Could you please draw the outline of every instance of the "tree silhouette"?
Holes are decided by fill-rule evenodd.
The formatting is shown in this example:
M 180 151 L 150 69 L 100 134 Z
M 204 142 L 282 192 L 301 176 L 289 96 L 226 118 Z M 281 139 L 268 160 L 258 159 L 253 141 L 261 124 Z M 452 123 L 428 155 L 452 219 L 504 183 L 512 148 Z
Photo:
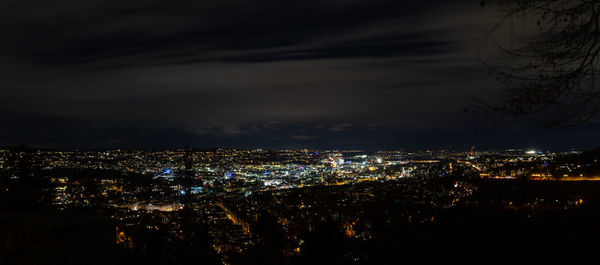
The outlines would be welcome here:
M 315 231 L 307 233 L 306 242 L 302 249 L 302 254 L 296 262 L 298 264 L 329 264 L 333 265 L 338 264 L 350 264 L 348 258 L 344 255 L 347 250 L 347 241 L 344 234 L 340 231 L 339 224 L 328 218 L 326 221 L 318 225 Z
M 37 151 L 23 144 L 22 145 L 11 148 L 6 164 L 6 170 L 0 173 L 0 181 L 4 190 L 0 194 L 1 203 L 0 204 L 0 210 L 25 210 L 36 209 L 44 207 L 47 203 L 49 199 L 49 191 L 52 186 L 46 178 L 40 176 L 38 167 L 34 162 Z
M 527 116 L 541 118 L 545 125 L 558 125 L 566 123 L 576 123 L 586 121 L 595 116 L 600 109 L 600 87 L 597 78 L 600 73 L 598 68 L 600 49 L 600 0 L 483 0 L 481 4 L 495 7 L 502 13 L 504 19 L 495 26 L 493 32 L 504 26 L 511 27 L 510 45 L 495 42 L 501 51 L 509 57 L 509 63 L 490 63 L 490 71 L 505 88 L 500 94 L 505 103 L 498 106 L 486 106 L 487 109 L 513 116 Z M 519 34 L 514 37 L 514 30 L 519 27 Z
M 280 225 L 275 217 L 265 211 L 261 211 L 258 216 L 257 220 L 252 224 L 251 229 L 257 238 L 257 243 L 254 252 L 249 254 L 247 258 L 249 264 L 284 264 L 284 258 L 283 254 L 284 250 L 284 235 Z

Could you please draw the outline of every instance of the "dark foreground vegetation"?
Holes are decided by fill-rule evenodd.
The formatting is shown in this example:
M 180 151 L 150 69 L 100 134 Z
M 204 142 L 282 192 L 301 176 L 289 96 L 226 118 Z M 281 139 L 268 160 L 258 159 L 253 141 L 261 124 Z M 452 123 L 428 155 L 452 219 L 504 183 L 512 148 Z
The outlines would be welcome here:
M 311 196 L 319 200 L 327 213 L 305 222 L 298 220 L 297 233 L 291 233 L 292 227 L 281 226 L 273 214 L 265 213 L 251 223 L 250 228 L 258 243 L 239 255 L 229 254 L 226 260 L 233 264 L 504 264 L 509 263 L 554 264 L 558 263 L 579 264 L 594 256 L 597 240 L 600 236 L 600 194 L 600 183 L 583 181 L 470 180 L 473 194 L 451 204 L 442 206 L 429 203 L 414 203 L 398 194 L 423 194 L 423 190 L 449 187 L 456 181 L 449 179 L 435 179 L 424 184 L 414 180 L 408 184 L 378 183 L 353 186 L 308 188 L 303 191 L 290 191 L 278 202 L 293 204 L 294 197 Z M 59 211 L 23 200 L 19 206 L 3 197 L 4 210 L 0 215 L 0 264 L 219 264 L 223 259 L 212 246 L 208 235 L 210 230 L 201 216 L 185 209 L 172 213 L 182 223 L 183 235 L 178 238 L 171 237 L 167 229 L 145 229 L 152 223 L 141 218 L 137 227 L 122 228 L 100 206 Z M 375 199 L 349 208 L 338 204 L 340 194 L 363 188 L 374 189 Z M 303 241 L 298 253 L 289 254 L 291 234 L 302 237 Z M 363 225 L 349 230 L 344 216 L 350 216 Z M 268 203 L 274 196 L 265 193 L 253 199 Z M 127 237 L 118 231 L 127 231 Z

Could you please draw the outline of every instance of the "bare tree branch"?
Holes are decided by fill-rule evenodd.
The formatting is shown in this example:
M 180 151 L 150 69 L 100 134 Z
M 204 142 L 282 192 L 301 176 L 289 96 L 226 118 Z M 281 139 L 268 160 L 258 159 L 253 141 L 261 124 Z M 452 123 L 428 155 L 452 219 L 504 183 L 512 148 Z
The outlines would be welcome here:
M 507 47 L 496 43 L 499 50 L 510 57 L 510 62 L 506 64 L 488 64 L 490 70 L 504 87 L 503 94 L 504 104 L 497 106 L 484 106 L 488 109 L 512 116 L 544 115 L 543 121 L 553 124 L 560 124 L 586 121 L 592 118 L 598 113 L 600 106 L 600 88 L 597 81 L 600 50 L 600 0 L 484 0 L 482 4 L 491 5 L 499 9 L 506 17 L 499 23 L 505 23 L 514 18 L 525 24 L 535 20 L 537 31 L 526 36 L 519 36 L 517 48 Z M 497 31 L 500 26 L 495 25 L 493 31 Z

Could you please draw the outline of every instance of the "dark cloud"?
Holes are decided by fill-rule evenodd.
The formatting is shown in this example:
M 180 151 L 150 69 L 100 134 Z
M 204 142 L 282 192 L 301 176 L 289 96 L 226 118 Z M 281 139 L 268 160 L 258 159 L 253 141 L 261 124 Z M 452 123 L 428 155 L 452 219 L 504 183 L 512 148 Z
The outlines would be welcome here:
M 287 148 L 342 149 L 390 150 L 403 148 L 412 150 L 445 149 L 467 151 L 473 146 L 479 149 L 528 148 L 536 149 L 551 148 L 560 150 L 579 149 L 590 149 L 600 144 L 599 126 L 593 124 L 562 128 L 550 131 L 534 127 L 523 130 L 523 126 L 511 126 L 503 128 L 470 128 L 466 130 L 459 128 L 448 129 L 442 128 L 417 129 L 396 124 L 355 124 L 345 123 L 328 126 L 312 123 L 284 123 L 278 122 L 253 124 L 249 123 L 237 126 L 225 125 L 217 125 L 194 131 L 184 128 L 107 127 L 95 122 L 67 119 L 50 116 L 26 115 L 0 115 L 0 123 L 5 124 L 19 123 L 20 127 L 0 131 L 0 137 L 6 141 L 20 143 L 24 138 L 30 143 L 40 147 L 85 148 L 141 148 L 162 149 L 183 146 L 187 144 L 198 147 L 261 148 L 282 149 Z
M 217 3 L 210 1 L 134 1 L 130 3 L 119 1 L 85 2 L 64 0 L 50 3 L 13 3 L 12 7 L 3 9 L 8 35 L 7 44 L 17 55 L 49 65 L 87 63 L 140 55 L 151 57 L 156 64 L 169 58 L 183 61 L 198 60 L 236 60 L 238 53 L 241 60 L 251 59 L 245 53 L 239 54 L 240 50 L 248 52 L 307 44 L 319 43 L 322 39 L 351 33 L 358 28 L 379 22 L 407 17 L 426 8 L 420 1 L 350 1 L 346 3 L 335 1 L 281 1 L 269 0 L 247 1 L 224 1 Z M 384 51 L 426 48 L 440 44 L 436 42 L 413 42 L 415 36 L 402 36 L 381 36 L 349 41 L 340 47 L 328 46 L 302 50 L 276 51 L 271 55 L 265 52 L 257 54 L 256 60 L 289 59 L 304 53 L 309 58 L 367 55 L 365 49 L 369 49 L 374 54 L 385 55 Z
M 486 14 L 472 1 L 362 0 L 327 0 L 279 1 L 273 0 L 175 1 L 54 1 L 8 0 L 0 3 L 0 93 L 0 123 L 0 145 L 24 142 L 51 147 L 138 147 L 167 148 L 187 143 L 202 146 L 244 147 L 383 148 L 389 147 L 436 148 L 461 148 L 472 145 L 490 145 L 497 140 L 505 145 L 525 145 L 537 139 L 540 145 L 557 146 L 556 135 L 571 135 L 571 131 L 555 134 L 546 140 L 527 136 L 541 133 L 524 123 L 499 128 L 474 115 L 461 112 L 464 107 L 473 104 L 469 98 L 471 91 L 497 86 L 479 62 L 480 44 L 477 40 Z M 505 137 L 507 133 L 522 135 L 517 138 Z

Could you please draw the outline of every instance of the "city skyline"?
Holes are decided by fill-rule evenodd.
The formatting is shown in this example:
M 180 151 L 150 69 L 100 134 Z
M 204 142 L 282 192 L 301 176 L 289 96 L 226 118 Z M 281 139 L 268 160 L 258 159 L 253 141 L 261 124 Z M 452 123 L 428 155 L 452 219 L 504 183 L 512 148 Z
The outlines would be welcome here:
M 0 264 L 31 265 L 171 265 L 306 265 L 459 264 L 583 264 L 595 259 L 596 242 L 600 235 L 600 78 L 600 0 L 218 0 L 214 1 L 106 0 L 0 0 L 0 247 Z

